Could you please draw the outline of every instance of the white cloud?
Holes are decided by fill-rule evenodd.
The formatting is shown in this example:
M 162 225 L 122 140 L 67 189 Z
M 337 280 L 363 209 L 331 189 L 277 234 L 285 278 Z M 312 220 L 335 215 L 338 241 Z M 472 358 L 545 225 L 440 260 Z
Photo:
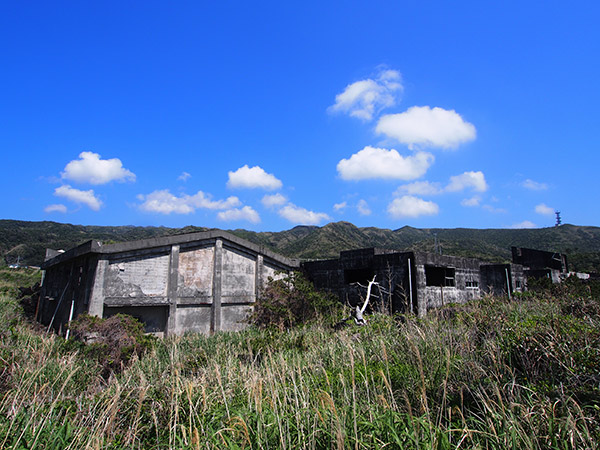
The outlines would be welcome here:
M 230 221 L 238 221 L 242 220 L 251 222 L 252 223 L 259 223 L 261 220 L 259 215 L 252 207 L 248 206 L 243 207 L 238 209 L 231 209 L 217 213 L 217 218 L 220 220 L 229 222 Z
M 408 184 L 402 185 L 396 190 L 395 195 L 407 194 L 412 195 L 437 195 L 442 193 L 443 189 L 441 188 L 439 183 L 435 183 L 426 181 L 418 181 Z
M 542 203 L 535 206 L 535 212 L 542 215 L 551 215 L 551 216 L 555 214 L 555 209 L 548 206 L 543 203 Z
M 296 224 L 311 225 L 316 225 L 326 220 L 330 220 L 330 218 L 327 214 L 310 211 L 292 204 L 288 204 L 279 210 L 279 215 L 289 221 Z
M 369 216 L 372 212 L 367 202 L 363 199 L 359 200 L 359 201 L 357 205 L 357 209 L 360 215 L 365 216 Z
M 527 189 L 537 191 L 547 190 L 549 186 L 545 183 L 537 182 L 530 179 L 527 179 L 521 183 L 521 186 Z
M 64 170 L 61 174 L 61 178 L 81 183 L 88 183 L 94 185 L 98 185 L 105 184 L 112 181 L 135 181 L 136 177 L 134 173 L 124 168 L 121 161 L 116 158 L 105 160 L 100 159 L 100 155 L 92 152 L 82 152 L 79 156 L 80 160 L 73 160 L 66 165 Z
M 67 208 L 65 205 L 61 204 L 52 204 L 47 206 L 44 210 L 47 213 L 57 212 L 61 213 L 65 213 L 67 212 Z
M 400 72 L 393 70 L 381 70 L 375 79 L 366 79 L 355 82 L 347 86 L 342 93 L 336 95 L 336 99 L 335 104 L 329 107 L 329 112 L 342 112 L 354 117 L 367 121 L 372 119 L 374 114 L 380 112 L 383 108 L 394 106 L 399 95 L 403 91 Z
M 287 201 L 286 197 L 281 194 L 277 193 L 276 194 L 263 196 L 263 197 L 261 201 L 264 206 L 268 208 L 271 208 L 276 206 L 280 206 L 286 203 Z
M 488 188 L 484 174 L 480 171 L 474 172 L 473 170 L 459 175 L 450 177 L 450 181 L 445 191 L 454 192 L 462 191 L 465 189 L 470 188 L 478 192 L 485 192 Z
M 337 170 L 342 179 L 349 180 L 359 180 L 376 178 L 409 180 L 417 178 L 424 175 L 435 159 L 432 154 L 424 152 L 418 152 L 413 155 L 405 157 L 401 156 L 395 149 L 388 150 L 383 148 L 378 148 L 367 146 L 347 159 L 342 159 L 337 166 Z
M 345 200 L 344 202 L 338 203 L 333 205 L 333 209 L 336 211 L 340 211 L 344 210 L 347 206 L 347 202 Z
M 425 215 L 436 215 L 439 211 L 439 206 L 435 203 L 430 201 L 426 201 L 417 197 L 407 195 L 393 200 L 388 206 L 387 211 L 394 218 L 402 218 L 407 217 L 414 218 Z
M 184 182 L 188 180 L 191 176 L 189 173 L 184 171 L 177 179 Z
M 273 175 L 265 172 L 261 167 L 257 166 L 251 168 L 246 165 L 234 171 L 228 171 L 229 178 L 227 184 L 228 188 L 258 188 L 268 190 L 274 190 L 282 187 L 282 182 Z
M 526 220 L 512 225 L 510 228 L 515 229 L 526 229 L 537 228 L 537 225 L 530 221 Z
M 102 203 L 95 195 L 94 191 L 92 190 L 83 191 L 78 189 L 73 188 L 68 185 L 64 185 L 55 189 L 54 194 L 55 196 L 66 198 L 74 203 L 87 205 L 91 210 L 97 211 L 102 207 Z
M 423 147 L 455 148 L 464 143 L 474 140 L 476 136 L 476 129 L 472 124 L 464 121 L 460 115 L 453 110 L 447 110 L 437 107 L 431 108 L 427 106 L 414 106 L 402 113 L 386 115 L 380 118 L 376 128 L 376 132 L 387 136 L 407 145 L 412 149 L 416 146 Z
M 483 209 L 491 213 L 498 214 L 503 214 L 508 212 L 506 209 L 502 208 L 496 208 L 488 204 L 482 206 Z
M 144 202 L 139 206 L 142 211 L 166 214 L 174 213 L 179 214 L 188 214 L 193 212 L 197 209 L 224 210 L 234 208 L 241 204 L 238 198 L 234 196 L 229 197 L 225 200 L 219 200 L 215 201 L 211 200 L 209 195 L 199 191 L 194 195 L 183 195 L 179 197 L 171 194 L 169 190 L 158 190 L 146 195 L 138 195 L 138 199 Z
M 460 204 L 463 206 L 468 207 L 474 207 L 479 206 L 481 201 L 481 197 L 477 195 L 474 196 L 470 198 L 463 199 Z

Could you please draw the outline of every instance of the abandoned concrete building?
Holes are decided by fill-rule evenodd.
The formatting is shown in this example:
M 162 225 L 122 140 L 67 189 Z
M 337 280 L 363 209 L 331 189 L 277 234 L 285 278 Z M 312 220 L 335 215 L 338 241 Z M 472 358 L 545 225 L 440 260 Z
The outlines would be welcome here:
M 118 313 L 130 314 L 144 322 L 146 331 L 161 334 L 181 334 L 187 331 L 209 334 L 218 331 L 239 330 L 245 326 L 244 320 L 251 309 L 263 284 L 278 271 L 290 271 L 299 267 L 299 262 L 284 257 L 223 231 L 209 231 L 125 243 L 104 245 L 95 241 L 90 241 L 63 253 L 49 250 L 43 267 L 45 271 L 38 316 L 40 321 L 60 332 L 65 330 L 67 322 L 83 313 L 103 317 L 109 317 Z
M 383 309 L 393 312 L 409 312 L 424 316 L 429 309 L 451 303 L 463 303 L 480 297 L 482 292 L 502 293 L 520 291 L 523 285 L 523 269 L 513 264 L 501 264 L 487 265 L 476 259 L 450 256 L 420 252 L 403 252 L 374 248 L 340 252 L 339 259 L 305 262 L 301 266 L 317 289 L 323 289 L 337 294 L 343 302 L 354 306 L 363 300 L 364 286 L 375 276 L 381 291 L 380 300 L 383 304 Z
M 479 298 L 482 294 L 509 295 L 526 289 L 527 277 L 547 277 L 558 283 L 567 273 L 566 257 L 562 254 L 512 247 L 513 264 L 491 264 L 475 259 L 412 251 L 408 252 L 376 248 L 342 251 L 338 259 L 299 262 L 282 256 L 226 232 L 216 230 L 108 245 L 95 241 L 89 241 L 66 252 L 47 251 L 38 317 L 41 322 L 60 332 L 65 330 L 69 321 L 83 313 L 106 318 L 118 313 L 129 314 L 141 320 L 147 332 L 165 335 L 195 332 L 209 334 L 219 331 L 236 331 L 246 326 L 246 319 L 267 280 L 280 271 L 303 270 L 316 288 L 337 294 L 342 302 L 355 306 L 363 300 L 364 286 L 375 277 L 379 285 L 378 307 L 387 312 L 413 313 L 423 317 L 430 309 L 450 303 L 462 303 Z
M 511 247 L 513 263 L 523 265 L 525 276 L 531 278 L 547 278 L 551 279 L 553 283 L 558 283 L 569 273 L 568 269 L 567 258 L 564 254 L 517 247 Z
M 364 286 L 375 276 L 379 284 L 379 307 L 391 312 L 411 312 L 423 317 L 429 309 L 452 303 L 462 303 L 478 298 L 483 294 L 510 295 L 525 289 L 527 278 L 548 277 L 558 283 L 567 272 L 566 256 L 559 253 L 512 247 L 513 262 L 506 264 L 490 264 L 474 259 L 420 252 L 402 252 L 377 248 L 343 251 L 338 259 L 303 262 L 302 267 L 316 288 L 337 294 L 342 302 L 355 306 L 362 301 L 365 293 Z

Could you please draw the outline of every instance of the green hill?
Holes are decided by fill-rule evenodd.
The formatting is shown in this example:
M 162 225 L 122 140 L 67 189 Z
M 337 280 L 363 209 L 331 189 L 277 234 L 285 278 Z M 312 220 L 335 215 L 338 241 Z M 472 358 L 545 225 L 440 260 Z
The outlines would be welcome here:
M 444 254 L 475 257 L 488 261 L 509 261 L 511 257 L 510 246 L 519 246 L 566 253 L 572 270 L 600 272 L 600 227 L 564 225 L 558 227 L 535 229 L 418 229 L 407 226 L 396 230 L 368 227 L 360 228 L 348 222 L 335 222 L 322 227 L 312 226 L 299 226 L 280 232 L 254 232 L 241 229 L 229 230 L 234 234 L 287 256 L 308 259 L 337 257 L 340 251 L 368 247 L 378 247 L 402 250 L 434 251 L 436 237 Z M 118 226 L 88 226 L 65 224 L 53 222 L 31 222 L 11 220 L 0 220 L 0 252 L 5 262 L 12 263 L 18 260 L 23 264 L 38 265 L 43 261 L 46 248 L 67 249 L 91 239 L 107 242 L 118 242 L 198 231 L 204 231 L 208 228 L 192 226 L 181 228 Z

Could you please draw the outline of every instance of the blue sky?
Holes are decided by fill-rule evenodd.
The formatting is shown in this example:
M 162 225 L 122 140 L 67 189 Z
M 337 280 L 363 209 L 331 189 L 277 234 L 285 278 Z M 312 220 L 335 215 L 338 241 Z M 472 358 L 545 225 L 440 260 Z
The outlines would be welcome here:
M 390 2 L 104 2 L 3 2 L 0 18 L 0 45 L 3 67 L 0 71 L 0 145 L 2 149 L 1 218 L 95 225 L 128 225 L 201 226 L 274 232 L 302 224 L 320 225 L 342 220 L 363 226 L 397 229 L 403 226 L 497 228 L 553 226 L 555 208 L 567 224 L 599 225 L 598 188 L 600 114 L 595 110 L 600 102 L 600 29 L 597 24 L 600 8 L 596 2 Z

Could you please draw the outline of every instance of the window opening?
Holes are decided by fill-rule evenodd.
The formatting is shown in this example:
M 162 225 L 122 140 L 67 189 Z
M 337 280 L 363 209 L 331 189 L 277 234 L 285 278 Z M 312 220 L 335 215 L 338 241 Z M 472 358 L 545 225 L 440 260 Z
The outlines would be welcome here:
M 348 269 L 344 271 L 344 278 L 346 284 L 356 283 L 360 283 L 365 284 L 372 280 L 374 275 L 373 270 L 366 268 L 368 269 Z
M 426 286 L 455 287 L 455 268 L 432 266 L 425 266 L 425 272 Z

